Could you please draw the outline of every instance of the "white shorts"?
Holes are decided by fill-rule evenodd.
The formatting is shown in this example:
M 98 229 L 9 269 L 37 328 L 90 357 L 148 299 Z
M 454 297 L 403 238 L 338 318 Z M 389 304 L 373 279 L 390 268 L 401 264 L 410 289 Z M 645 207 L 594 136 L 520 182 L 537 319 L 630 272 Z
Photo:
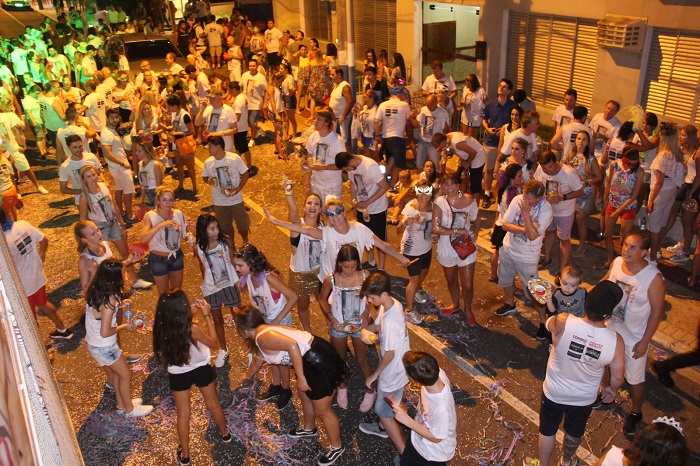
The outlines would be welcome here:
M 133 182 L 133 174 L 132 170 L 124 168 L 114 168 L 110 167 L 109 171 L 113 178 L 115 185 L 115 191 L 121 191 L 125 194 L 134 194 L 135 190 Z
M 23 153 L 19 151 L 17 151 L 11 154 L 14 161 L 14 165 L 18 172 L 24 172 L 30 170 L 30 166 L 28 161 Z
M 460 259 L 456 252 L 454 254 L 446 255 L 438 255 L 437 258 L 438 262 L 444 267 L 464 267 L 476 262 L 476 258 L 477 254 L 476 251 L 463 260 Z
M 637 359 L 633 359 L 633 345 L 625 345 L 625 378 L 630 385 L 637 385 L 642 383 L 645 381 L 645 377 L 647 358 L 647 354 L 645 354 L 641 357 Z

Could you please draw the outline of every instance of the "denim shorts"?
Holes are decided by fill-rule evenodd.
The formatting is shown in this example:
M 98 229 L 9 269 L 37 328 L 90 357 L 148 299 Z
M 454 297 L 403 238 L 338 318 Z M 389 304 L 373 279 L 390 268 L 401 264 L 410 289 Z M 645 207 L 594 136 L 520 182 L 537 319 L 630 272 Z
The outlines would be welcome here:
M 97 347 L 87 344 L 87 348 L 92 357 L 95 359 L 99 366 L 110 366 L 116 362 L 122 355 L 122 351 L 119 347 L 116 341 L 113 345 L 105 347 Z
M 348 335 L 349 336 L 353 338 L 361 338 L 361 331 L 360 331 L 353 333 L 347 333 L 339 331 L 336 330 L 331 327 L 329 327 L 329 332 L 331 337 L 343 339 L 347 339 Z
M 293 324 L 291 312 L 284 317 L 278 325 L 285 326 L 292 326 Z M 275 318 L 271 319 L 268 319 L 267 316 L 264 316 L 265 321 L 269 324 Z
M 141 189 L 145 189 L 145 203 L 149 208 L 153 208 L 155 206 L 156 190 L 155 188 L 151 189 L 147 189 L 143 188 Z
M 166 276 L 168 273 L 180 271 L 184 269 L 184 256 L 181 250 L 179 249 L 175 252 L 175 256 L 170 256 L 168 257 L 157 255 L 151 252 L 148 256 L 148 262 L 154 276 Z
M 384 392 L 380 389 L 377 389 L 377 395 L 374 407 L 375 412 L 379 417 L 388 418 L 394 418 L 394 413 L 392 407 L 383 399 L 387 397 L 391 400 L 393 404 L 400 404 L 403 397 L 405 387 L 401 387 L 401 388 L 389 393 Z

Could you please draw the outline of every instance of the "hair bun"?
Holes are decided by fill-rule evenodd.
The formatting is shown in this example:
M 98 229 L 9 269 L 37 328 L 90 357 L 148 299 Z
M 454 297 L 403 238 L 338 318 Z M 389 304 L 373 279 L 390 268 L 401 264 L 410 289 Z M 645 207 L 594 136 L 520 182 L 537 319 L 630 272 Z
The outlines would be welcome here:
M 677 127 L 676 123 L 670 122 L 662 122 L 659 127 L 660 134 L 663 136 L 670 136 L 676 133 L 677 131 Z

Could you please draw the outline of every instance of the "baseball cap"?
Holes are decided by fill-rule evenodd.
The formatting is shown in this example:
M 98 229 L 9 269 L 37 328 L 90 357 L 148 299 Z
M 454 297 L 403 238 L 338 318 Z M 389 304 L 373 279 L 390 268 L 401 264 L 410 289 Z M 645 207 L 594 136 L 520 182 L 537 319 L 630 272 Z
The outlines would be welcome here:
M 404 94 L 408 94 L 408 92 L 405 88 L 399 87 L 398 86 L 391 89 L 390 92 L 391 95 L 397 95 L 402 93 Z
M 86 50 L 89 51 L 95 51 L 98 49 L 93 45 L 87 45 Z
M 604 280 L 599 283 L 592 289 L 588 293 L 585 299 L 585 307 L 587 315 L 595 320 L 601 320 L 610 316 L 617 305 L 622 299 L 624 294 L 622 288 L 616 283 L 609 280 Z

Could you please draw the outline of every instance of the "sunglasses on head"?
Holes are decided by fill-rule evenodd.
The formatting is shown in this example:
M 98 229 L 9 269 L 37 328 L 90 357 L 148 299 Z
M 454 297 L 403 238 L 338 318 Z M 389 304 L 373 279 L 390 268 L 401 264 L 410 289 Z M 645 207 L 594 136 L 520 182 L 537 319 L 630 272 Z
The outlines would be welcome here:
M 421 194 L 432 195 L 433 190 L 433 186 L 418 186 L 414 187 L 416 195 Z
M 335 208 L 331 210 L 332 209 L 328 209 L 324 211 L 328 217 L 332 217 L 341 215 L 344 211 L 344 206 L 335 206 Z

